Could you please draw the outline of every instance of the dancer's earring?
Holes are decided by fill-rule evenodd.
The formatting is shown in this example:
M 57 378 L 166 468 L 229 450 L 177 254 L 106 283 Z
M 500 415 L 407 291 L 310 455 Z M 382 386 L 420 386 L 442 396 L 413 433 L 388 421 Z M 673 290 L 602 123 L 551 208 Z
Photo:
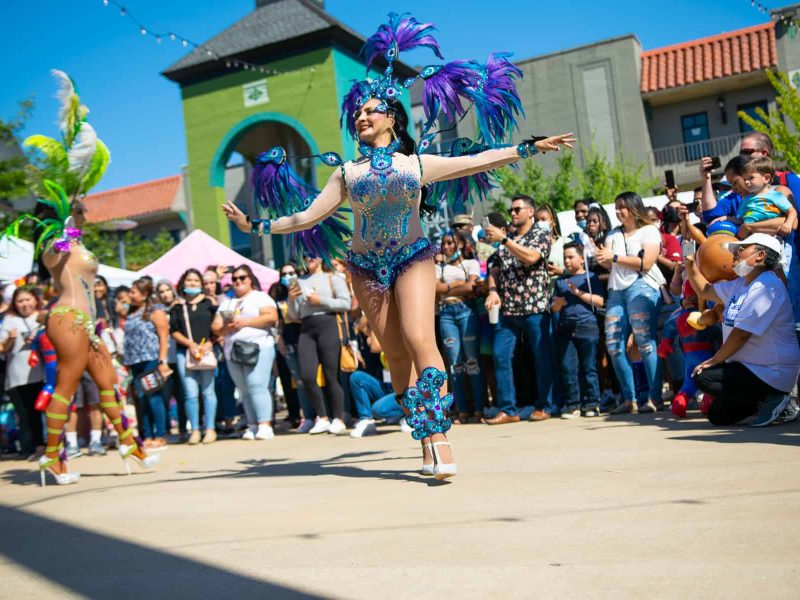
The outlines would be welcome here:
M 390 126 L 389 130 L 391 134 L 393 141 L 397 141 L 398 138 L 392 126 L 391 128 Z

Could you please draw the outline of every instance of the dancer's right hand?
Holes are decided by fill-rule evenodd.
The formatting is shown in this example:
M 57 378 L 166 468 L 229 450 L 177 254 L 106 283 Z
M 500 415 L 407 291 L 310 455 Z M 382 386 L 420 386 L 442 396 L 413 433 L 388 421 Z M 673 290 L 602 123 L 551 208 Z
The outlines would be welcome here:
M 231 221 L 243 232 L 250 233 L 250 229 L 245 214 L 234 204 L 229 200 L 223 205 L 221 205 L 222 210 L 226 217 Z

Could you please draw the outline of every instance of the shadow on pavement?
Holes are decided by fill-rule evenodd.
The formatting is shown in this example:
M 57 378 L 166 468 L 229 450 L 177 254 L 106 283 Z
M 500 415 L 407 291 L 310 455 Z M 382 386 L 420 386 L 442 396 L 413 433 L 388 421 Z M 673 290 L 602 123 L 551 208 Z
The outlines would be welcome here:
M 791 423 L 758 428 L 750 427 L 747 423 L 728 426 L 713 426 L 700 412 L 690 412 L 688 418 L 678 419 L 672 416 L 668 410 L 650 414 L 625 415 L 606 415 L 602 423 L 628 423 L 637 425 L 658 427 L 663 430 L 685 435 L 674 436 L 669 439 L 721 443 L 757 443 L 800 446 L 800 420 Z
M 223 597 L 299 599 L 321 597 L 185 558 L 69 525 L 24 511 L 0 506 L 0 552 L 12 561 L 38 575 L 87 598 L 160 598 Z

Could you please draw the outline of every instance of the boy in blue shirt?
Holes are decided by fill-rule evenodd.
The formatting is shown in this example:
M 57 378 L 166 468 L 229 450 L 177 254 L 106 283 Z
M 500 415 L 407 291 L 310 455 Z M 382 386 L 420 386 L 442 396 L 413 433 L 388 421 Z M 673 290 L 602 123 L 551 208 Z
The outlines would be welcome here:
M 596 362 L 596 352 L 599 339 L 599 330 L 594 308 L 604 306 L 601 283 L 596 274 L 586 272 L 582 243 L 569 241 L 563 248 L 565 274 L 555 281 L 551 310 L 560 313 L 557 332 L 557 352 L 561 367 L 564 396 L 564 408 L 560 417 L 567 418 L 599 416 L 600 390 Z
M 749 193 L 743 200 L 738 210 L 736 219 L 729 220 L 740 223 L 756 223 L 784 216 L 784 221 L 777 232 L 786 238 L 794 229 L 797 218 L 797 212 L 788 198 L 771 185 L 775 171 L 772 161 L 764 156 L 750 160 L 746 165 L 744 171 L 744 184 Z

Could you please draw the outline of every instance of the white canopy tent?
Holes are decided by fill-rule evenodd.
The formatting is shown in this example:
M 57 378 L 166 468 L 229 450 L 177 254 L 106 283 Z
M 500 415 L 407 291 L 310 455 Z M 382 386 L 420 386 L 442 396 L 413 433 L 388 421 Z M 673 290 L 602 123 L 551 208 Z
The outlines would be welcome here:
M 0 240 L 0 282 L 7 283 L 23 277 L 34 269 L 34 247 L 32 242 L 13 237 L 7 237 Z M 116 287 L 122 285 L 129 286 L 139 276 L 134 272 L 102 264 L 98 268 L 98 274 L 103 276 L 108 282 L 110 287 Z

